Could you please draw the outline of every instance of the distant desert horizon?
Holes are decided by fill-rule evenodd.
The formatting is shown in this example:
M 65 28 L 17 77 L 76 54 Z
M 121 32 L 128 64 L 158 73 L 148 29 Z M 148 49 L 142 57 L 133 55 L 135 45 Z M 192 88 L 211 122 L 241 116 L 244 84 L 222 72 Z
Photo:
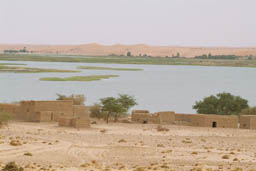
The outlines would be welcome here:
M 114 54 L 117 55 L 127 55 L 128 51 L 134 56 L 141 56 L 145 55 L 155 57 L 166 57 L 166 56 L 170 57 L 175 56 L 179 53 L 181 57 L 186 57 L 191 58 L 197 56 L 211 53 L 213 55 L 228 55 L 247 56 L 251 55 L 256 56 L 256 47 L 214 47 L 192 46 L 156 46 L 144 44 L 124 45 L 122 44 L 106 45 L 95 43 L 91 43 L 89 44 L 67 45 L 51 45 L 29 44 L 0 44 L 0 51 L 8 50 L 12 49 L 13 50 L 17 50 L 22 49 L 26 47 L 28 51 L 33 51 L 34 53 L 45 54 L 56 54 L 77 55 L 100 56 L 106 56 Z

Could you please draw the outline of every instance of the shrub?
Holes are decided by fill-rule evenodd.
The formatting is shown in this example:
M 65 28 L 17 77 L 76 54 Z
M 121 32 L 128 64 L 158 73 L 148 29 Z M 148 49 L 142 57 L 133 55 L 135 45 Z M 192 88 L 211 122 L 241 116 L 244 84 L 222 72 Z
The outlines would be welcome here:
M 14 162 L 9 162 L 11 163 L 6 164 L 2 170 L 3 171 L 24 171 L 24 168 L 20 167 Z
M 90 106 L 90 117 L 94 118 L 98 118 L 99 120 L 104 117 L 103 112 L 102 112 L 100 104 L 96 104 L 98 103 L 94 104 L 91 108 Z
M 12 114 L 4 112 L 0 112 L 0 128 L 5 125 L 9 123 L 7 122 L 12 119 L 12 117 L 13 119 Z

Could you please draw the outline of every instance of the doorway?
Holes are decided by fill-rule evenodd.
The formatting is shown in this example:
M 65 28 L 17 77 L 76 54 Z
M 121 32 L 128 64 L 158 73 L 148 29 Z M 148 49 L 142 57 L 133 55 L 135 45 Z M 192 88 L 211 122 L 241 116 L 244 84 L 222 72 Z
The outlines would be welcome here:
M 215 128 L 217 127 L 217 122 L 212 122 L 212 127 Z

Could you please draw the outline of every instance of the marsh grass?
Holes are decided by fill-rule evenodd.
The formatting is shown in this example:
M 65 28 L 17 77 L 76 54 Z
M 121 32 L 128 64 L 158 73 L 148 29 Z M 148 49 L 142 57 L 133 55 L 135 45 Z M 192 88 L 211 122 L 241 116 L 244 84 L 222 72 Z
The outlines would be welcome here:
M 181 65 L 204 66 L 217 66 L 240 67 L 256 67 L 256 60 L 238 59 L 206 59 L 184 58 L 176 58 L 154 57 L 137 57 L 115 56 L 96 56 L 92 57 L 84 56 L 58 56 L 53 54 L 51 55 L 47 55 L 25 54 L 27 55 L 21 54 L 0 54 L 0 60 L 5 61 L 22 61 L 55 62 L 67 62 L 90 63 L 102 63 L 125 64 L 140 64 L 163 65 Z
M 81 72 L 79 71 L 71 70 L 67 70 L 51 69 L 38 68 L 22 67 L 10 66 L 0 65 L 0 72 L 7 72 L 22 73 L 36 73 L 51 72 Z
M 123 71 L 141 71 L 144 69 L 134 68 L 119 68 L 107 67 L 103 67 L 89 66 L 81 66 L 77 67 L 77 69 L 81 69 L 94 70 L 108 70 Z
M 28 64 L 15 63 L 0 63 L 0 66 L 3 65 L 1 66 L 6 65 L 26 65 Z
M 62 78 L 58 77 L 48 77 L 40 78 L 41 81 L 96 81 L 104 79 L 108 79 L 112 77 L 120 77 L 117 75 L 93 75 L 89 76 L 80 76 L 66 77 Z

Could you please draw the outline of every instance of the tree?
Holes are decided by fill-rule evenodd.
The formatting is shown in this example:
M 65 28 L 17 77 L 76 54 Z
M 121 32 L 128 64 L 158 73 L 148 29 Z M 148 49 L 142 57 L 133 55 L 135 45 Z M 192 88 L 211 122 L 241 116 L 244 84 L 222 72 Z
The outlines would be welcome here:
M 129 56 L 131 56 L 131 52 L 129 50 L 127 53 L 127 56 L 131 57 Z
M 57 96 L 58 96 L 56 100 L 72 100 L 74 105 L 83 105 L 86 99 L 84 96 L 85 95 L 75 95 L 73 94 L 69 96 L 64 95 L 60 94 L 57 94 Z
M 108 122 L 110 117 L 115 117 L 115 119 L 120 115 L 125 112 L 125 110 L 121 103 L 115 98 L 113 97 L 106 97 L 108 98 L 103 98 L 99 101 L 101 101 L 103 114 L 105 115 L 105 119 L 108 124 Z
M 104 117 L 103 113 L 101 108 L 102 108 L 100 104 L 96 103 L 91 107 L 90 108 L 90 117 L 94 118 L 98 118 L 98 120 L 99 120 Z
M 250 107 L 242 110 L 240 114 L 241 115 L 256 115 L 256 106 L 254 107 Z
M 114 118 L 115 123 L 118 119 L 120 117 L 126 113 L 129 109 L 137 104 L 135 99 L 134 98 L 134 97 L 124 94 L 119 94 L 119 97 L 117 98 L 112 97 L 108 97 L 100 99 L 101 110 L 103 115 L 104 115 L 105 119 L 107 122 L 108 123 L 110 117 Z
M 132 96 L 130 96 L 126 94 L 119 94 L 119 98 L 117 100 L 121 103 L 125 110 L 125 112 L 128 112 L 129 109 L 134 106 L 137 105 L 135 98 Z
M 223 92 L 225 93 L 220 93 L 215 96 L 212 96 L 214 95 L 205 98 L 201 101 L 197 101 L 193 108 L 197 110 L 197 113 L 204 114 L 212 114 L 227 115 L 236 114 L 234 115 L 239 115 L 242 110 L 248 108 L 248 102 L 247 100 L 242 98 L 239 96 L 235 96 L 229 93 L 227 93 Z

